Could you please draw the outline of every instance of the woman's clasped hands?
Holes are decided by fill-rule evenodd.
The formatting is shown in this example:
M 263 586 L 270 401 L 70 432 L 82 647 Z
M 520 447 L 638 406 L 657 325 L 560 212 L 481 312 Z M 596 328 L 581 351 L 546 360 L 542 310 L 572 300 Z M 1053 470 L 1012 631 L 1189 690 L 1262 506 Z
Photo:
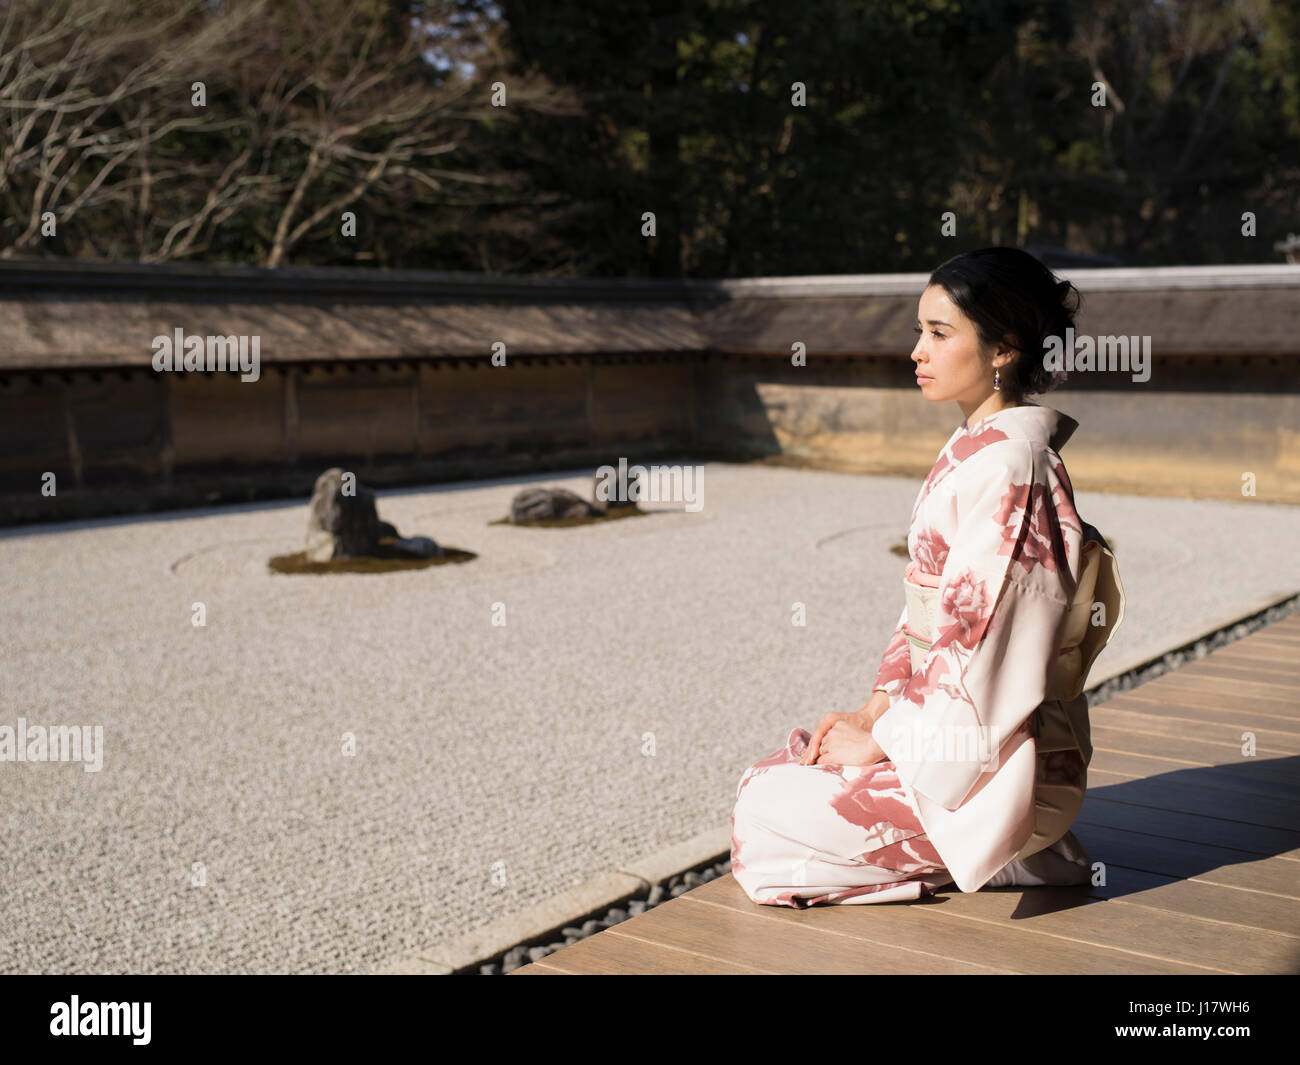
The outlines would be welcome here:
M 871 765 L 888 758 L 887 754 L 875 740 L 870 730 L 873 718 L 867 711 L 873 706 L 871 702 L 861 710 L 854 713 L 826 713 L 809 741 L 802 765 Z

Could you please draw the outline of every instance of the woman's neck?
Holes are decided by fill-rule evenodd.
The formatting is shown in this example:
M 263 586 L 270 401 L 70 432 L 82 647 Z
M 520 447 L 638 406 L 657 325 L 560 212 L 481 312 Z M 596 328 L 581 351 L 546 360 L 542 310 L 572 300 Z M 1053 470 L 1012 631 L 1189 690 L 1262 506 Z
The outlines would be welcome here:
M 978 422 L 1002 410 L 1027 405 L 1023 400 L 1019 402 L 1010 402 L 999 392 L 993 392 L 985 400 L 972 409 L 967 409 L 966 404 L 959 404 L 962 408 L 965 419 L 965 426 L 969 428 Z

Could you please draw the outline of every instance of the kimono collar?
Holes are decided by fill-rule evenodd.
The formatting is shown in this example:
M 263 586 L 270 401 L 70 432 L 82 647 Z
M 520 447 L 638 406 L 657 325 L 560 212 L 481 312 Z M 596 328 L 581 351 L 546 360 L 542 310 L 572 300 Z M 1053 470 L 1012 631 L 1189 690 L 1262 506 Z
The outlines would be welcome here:
M 1011 439 L 1024 439 L 1040 443 L 1058 453 L 1080 424 L 1071 417 L 1054 409 L 1033 404 L 1024 404 L 997 411 L 978 420 L 969 428 L 964 422 L 957 430 L 958 436 L 964 435 L 975 438 L 987 429 L 995 427 L 998 432 Z

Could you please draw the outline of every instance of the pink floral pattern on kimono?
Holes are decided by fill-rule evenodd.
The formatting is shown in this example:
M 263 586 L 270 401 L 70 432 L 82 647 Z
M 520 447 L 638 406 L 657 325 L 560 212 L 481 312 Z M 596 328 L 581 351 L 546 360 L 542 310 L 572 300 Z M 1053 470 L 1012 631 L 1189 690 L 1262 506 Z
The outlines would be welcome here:
M 955 641 L 968 648 L 974 648 L 992 614 L 992 606 L 985 585 L 968 570 L 961 574 L 943 590 L 942 603 L 945 614 L 954 622 L 942 630 L 935 641 L 936 645 L 945 645 Z
M 1079 749 L 1037 752 L 1036 710 L 1047 701 L 1048 676 L 1081 570 L 1084 531 L 1058 451 L 1078 423 L 1047 408 L 1030 404 L 1003 409 L 970 428 L 960 425 L 938 456 L 913 505 L 908 541 L 911 560 L 923 573 L 939 575 L 932 643 L 915 671 L 906 636 L 906 607 L 881 658 L 874 685 L 891 700 L 871 732 L 889 757 L 873 766 L 800 766 L 809 734 L 796 728 L 784 748 L 750 766 L 739 783 L 733 817 L 733 873 L 754 902 L 801 907 L 822 902 L 880 902 L 917 898 L 953 881 L 961 891 L 976 891 L 1043 830 L 1035 819 L 1045 807 L 1082 799 L 1087 761 Z M 941 745 L 910 742 L 920 736 L 948 737 L 973 730 L 990 740 L 989 747 L 938 755 Z M 1036 804 L 1036 788 L 1052 787 L 1051 800 Z
M 918 532 L 909 552 L 919 568 L 927 573 L 937 575 L 941 573 L 949 551 L 949 546 L 940 532 L 931 528 Z
M 847 904 L 915 899 L 951 882 L 936 851 L 926 838 L 891 762 L 883 761 L 870 766 L 801 765 L 811 734 L 805 729 L 794 729 L 785 747 L 751 766 L 739 782 L 733 819 L 732 873 L 756 901 L 801 909 L 821 903 Z M 791 840 L 802 836 L 810 841 L 792 853 Z M 787 801 L 797 795 L 803 802 Z
M 885 650 L 873 688 L 896 694 L 911 675 L 910 653 L 904 630 L 906 608 Z

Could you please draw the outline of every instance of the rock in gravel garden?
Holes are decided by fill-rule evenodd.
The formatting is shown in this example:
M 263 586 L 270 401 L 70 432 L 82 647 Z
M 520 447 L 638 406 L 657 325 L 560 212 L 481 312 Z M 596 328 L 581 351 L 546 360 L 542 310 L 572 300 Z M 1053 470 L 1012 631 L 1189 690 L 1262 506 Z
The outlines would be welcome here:
M 316 480 L 309 506 L 306 554 L 313 561 L 329 561 L 336 558 L 364 557 L 374 553 L 380 534 L 380 525 L 373 491 L 359 484 L 351 483 L 351 493 L 344 493 L 344 470 L 335 466 L 323 472 Z
M 596 516 L 600 513 L 593 505 L 572 492 L 561 488 L 532 487 L 523 489 L 516 494 L 511 502 L 510 521 L 516 524 L 532 521 Z
M 441 557 L 446 553 L 432 538 L 425 536 L 402 537 L 394 525 L 378 518 L 374 491 L 352 480 L 345 483 L 344 470 L 334 467 L 323 472 L 316 480 L 310 503 L 305 555 L 312 562 L 325 562 L 337 559 L 375 557 L 381 554 L 380 539 L 391 540 L 387 547 L 388 553 L 413 558 Z

